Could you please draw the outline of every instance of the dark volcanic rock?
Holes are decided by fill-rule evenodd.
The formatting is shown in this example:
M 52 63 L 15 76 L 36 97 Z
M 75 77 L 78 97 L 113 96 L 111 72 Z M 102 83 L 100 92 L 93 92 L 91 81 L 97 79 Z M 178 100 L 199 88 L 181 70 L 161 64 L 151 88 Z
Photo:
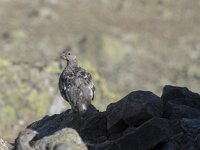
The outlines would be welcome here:
M 174 103 L 174 104 L 183 105 L 189 106 L 193 108 L 198 109 L 200 112 L 200 99 L 196 99 L 182 98 L 178 98 L 180 99 L 175 99 L 168 101 Z
M 51 116 L 47 116 L 42 119 L 31 124 L 27 128 L 37 132 L 37 135 L 33 138 L 23 138 L 24 140 L 20 140 L 26 142 L 16 142 L 14 147 L 18 148 L 21 145 L 25 145 L 37 150 L 48 150 L 52 149 L 57 150 L 71 149 L 90 150 L 149 150 L 200 150 L 200 115 L 199 94 L 194 93 L 185 88 L 169 86 L 166 86 L 163 91 L 162 100 L 157 96 L 150 92 L 140 91 L 132 92 L 118 102 L 108 105 L 106 112 L 99 112 L 96 108 L 91 105 L 83 118 L 69 110 L 62 113 Z M 22 138 L 19 135 L 16 141 Z M 165 104 L 163 107 L 163 100 Z
M 189 118 L 193 118 L 200 117 L 200 111 L 197 109 L 190 107 L 191 106 L 181 105 L 175 104 L 170 101 L 168 102 L 167 103 L 164 108 L 164 112 L 163 117 L 169 119 L 174 119 Z
M 200 149 L 200 134 L 198 134 L 195 139 L 195 146 L 198 148 L 196 149 Z
M 163 88 L 163 92 L 161 98 L 165 101 L 171 100 L 174 99 L 183 98 L 196 99 L 200 99 L 200 95 L 197 93 L 191 92 L 188 88 L 184 87 L 179 87 L 168 85 L 167 85 Z
M 183 148 L 189 148 L 187 149 L 192 148 L 198 150 L 200 149 L 200 143 L 199 143 L 200 138 L 199 134 L 200 136 L 200 116 L 199 118 L 191 119 L 185 118 L 181 119 L 181 125 L 184 130 L 185 133 L 183 137 L 182 135 L 182 139 L 186 138 L 185 139 L 187 140 L 181 141 L 179 139 L 179 144 L 180 142 Z
M 91 106 L 86 113 L 84 118 L 79 116 L 78 114 L 74 114 L 71 110 L 67 110 L 67 111 L 60 114 L 58 114 L 51 116 L 47 116 L 41 120 L 33 123 L 27 127 L 36 130 L 38 133 L 37 138 L 39 139 L 52 134 L 53 133 L 66 127 L 75 129 L 81 136 L 81 137 L 90 137 L 94 138 L 100 136 L 107 136 L 108 134 L 106 127 L 106 118 L 105 114 L 94 109 L 94 106 Z M 100 126 L 99 128 L 97 127 Z
M 190 106 L 196 108 L 200 110 L 200 95 L 197 93 L 192 92 L 185 87 L 177 87 L 169 85 L 168 85 L 163 88 L 163 92 L 161 98 L 163 100 L 164 104 L 166 104 L 168 100 L 169 101 L 173 100 L 174 103 L 182 104 Z
M 104 142 L 107 138 L 109 135 L 107 129 L 107 121 L 105 113 L 97 111 L 93 106 L 90 106 L 88 110 L 85 114 L 84 118 L 80 116 L 77 114 L 72 113 L 72 111 L 68 110 L 60 114 L 58 114 L 51 116 L 47 116 L 40 120 L 35 122 L 28 126 L 29 129 L 35 130 L 39 133 L 37 135 L 32 142 L 31 142 L 34 148 L 39 150 L 40 149 L 42 150 L 46 148 L 46 147 L 50 149 L 54 147 L 54 146 L 58 149 L 59 142 L 60 143 L 62 143 L 62 147 L 67 144 L 69 150 L 69 147 L 76 149 L 85 149 L 83 143 L 81 143 L 82 139 L 88 144 L 93 143 L 97 143 Z
M 181 132 L 181 133 L 175 135 L 171 137 L 168 141 L 161 143 L 160 144 L 156 146 L 154 150 L 187 150 L 191 145 L 190 139 L 189 138 L 186 133 Z
M 179 150 L 180 148 L 179 144 L 178 143 L 173 141 L 169 141 L 169 142 L 164 143 L 157 146 L 154 150 Z
M 134 147 L 134 150 L 145 150 L 151 148 L 152 148 L 161 142 L 173 135 L 173 132 L 167 119 L 158 118 L 154 118 L 146 122 L 135 130 L 135 131 L 117 140 L 117 143 L 121 149 L 128 150 L 132 150 Z
M 187 132 L 194 134 L 200 134 L 200 116 L 199 118 L 191 119 L 185 118 L 181 119 L 181 124 L 183 129 Z
M 200 95 L 196 93 L 191 92 L 191 91 L 184 87 L 165 86 L 163 90 L 162 99 L 164 102 L 164 112 L 163 117 L 168 118 L 166 119 L 174 120 L 174 119 L 179 121 L 181 126 L 182 132 L 181 132 L 174 136 L 172 136 L 168 142 L 162 145 L 163 147 L 158 149 L 164 150 L 168 148 L 171 149 L 197 150 L 199 149 L 198 140 L 198 135 L 200 132 Z
M 107 108 L 106 112 L 107 116 L 107 126 L 110 133 L 115 133 L 120 132 L 124 130 L 129 126 L 139 126 L 139 125 L 153 117 L 160 117 L 162 116 L 163 106 L 161 99 L 157 96 L 151 92 L 143 91 L 137 91 L 129 94 L 118 102 L 110 104 Z
M 107 138 L 105 137 L 109 136 L 109 134 L 107 128 L 107 122 L 105 113 L 101 112 L 92 116 L 87 119 L 84 125 L 84 127 L 80 132 L 81 136 L 86 140 L 92 141 L 95 142 L 95 140 L 98 144 L 98 141 L 102 141 L 101 142 L 106 140 Z

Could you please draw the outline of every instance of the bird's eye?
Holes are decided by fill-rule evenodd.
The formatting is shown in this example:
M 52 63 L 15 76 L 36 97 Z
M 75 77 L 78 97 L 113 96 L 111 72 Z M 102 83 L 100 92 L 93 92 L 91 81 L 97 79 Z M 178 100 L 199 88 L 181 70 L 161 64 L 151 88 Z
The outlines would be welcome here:
M 68 55 L 71 55 L 70 51 L 69 53 L 68 51 Z

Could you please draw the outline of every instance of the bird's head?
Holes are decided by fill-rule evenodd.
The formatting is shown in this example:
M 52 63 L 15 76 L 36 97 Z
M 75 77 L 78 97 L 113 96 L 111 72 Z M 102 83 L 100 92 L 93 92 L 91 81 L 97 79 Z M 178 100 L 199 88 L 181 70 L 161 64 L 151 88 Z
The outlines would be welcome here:
M 25 141 L 29 140 L 29 141 L 33 139 L 38 133 L 38 132 L 31 129 L 25 129 L 19 133 L 19 138 L 22 142 Z
M 68 65 L 70 65 L 77 64 L 77 60 L 75 55 L 73 55 L 71 51 L 67 49 L 68 50 L 63 51 L 60 56 L 61 59 L 66 60 Z

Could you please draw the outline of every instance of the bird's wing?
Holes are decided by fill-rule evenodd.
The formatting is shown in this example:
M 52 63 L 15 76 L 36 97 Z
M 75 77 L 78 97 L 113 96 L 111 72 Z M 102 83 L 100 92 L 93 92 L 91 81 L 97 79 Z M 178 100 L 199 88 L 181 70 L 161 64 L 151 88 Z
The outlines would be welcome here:
M 82 78 L 83 79 L 87 82 L 91 82 L 92 78 L 91 74 L 84 69 L 80 67 L 78 67 L 76 74 L 77 79 L 78 78 Z
M 72 87 L 74 83 L 73 84 L 74 80 L 74 75 L 72 71 L 65 69 L 61 74 L 59 80 L 59 89 L 62 96 L 65 100 L 69 102 L 72 101 Z
M 91 87 L 93 95 L 92 97 L 92 100 L 94 100 L 95 92 L 95 88 L 94 84 L 90 85 L 93 87 Z
M 84 69 L 80 67 L 76 75 L 76 85 L 79 86 L 83 87 L 87 89 L 86 91 L 88 91 L 88 97 L 92 98 L 90 99 L 92 100 L 94 99 L 95 91 L 95 87 L 93 83 L 92 82 L 92 78 L 91 74 Z

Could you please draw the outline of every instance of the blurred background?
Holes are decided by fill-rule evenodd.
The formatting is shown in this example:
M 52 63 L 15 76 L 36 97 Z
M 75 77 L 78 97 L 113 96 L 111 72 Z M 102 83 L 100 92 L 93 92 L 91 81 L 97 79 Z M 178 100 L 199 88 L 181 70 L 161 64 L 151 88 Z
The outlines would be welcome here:
M 70 47 L 73 52 L 78 58 L 79 64 L 91 72 L 96 86 L 96 97 L 93 103 L 99 110 L 103 111 L 109 103 L 116 101 L 120 99 L 130 92 L 136 90 L 148 90 L 153 92 L 160 96 L 164 85 L 169 84 L 189 87 L 192 91 L 199 92 L 200 78 L 200 1 L 196 0 L 183 0 L 179 1 L 169 0 L 102 0 L 95 1 L 89 0 L 36 0 L 32 1 L 26 0 L 0 0 L 0 106 L 0 136 L 7 140 L 12 141 L 17 135 L 19 131 L 32 122 L 39 119 L 45 115 L 51 115 L 60 112 L 69 108 L 69 106 L 61 97 L 58 90 L 58 79 L 62 70 L 59 66 L 59 55 L 65 48 Z

